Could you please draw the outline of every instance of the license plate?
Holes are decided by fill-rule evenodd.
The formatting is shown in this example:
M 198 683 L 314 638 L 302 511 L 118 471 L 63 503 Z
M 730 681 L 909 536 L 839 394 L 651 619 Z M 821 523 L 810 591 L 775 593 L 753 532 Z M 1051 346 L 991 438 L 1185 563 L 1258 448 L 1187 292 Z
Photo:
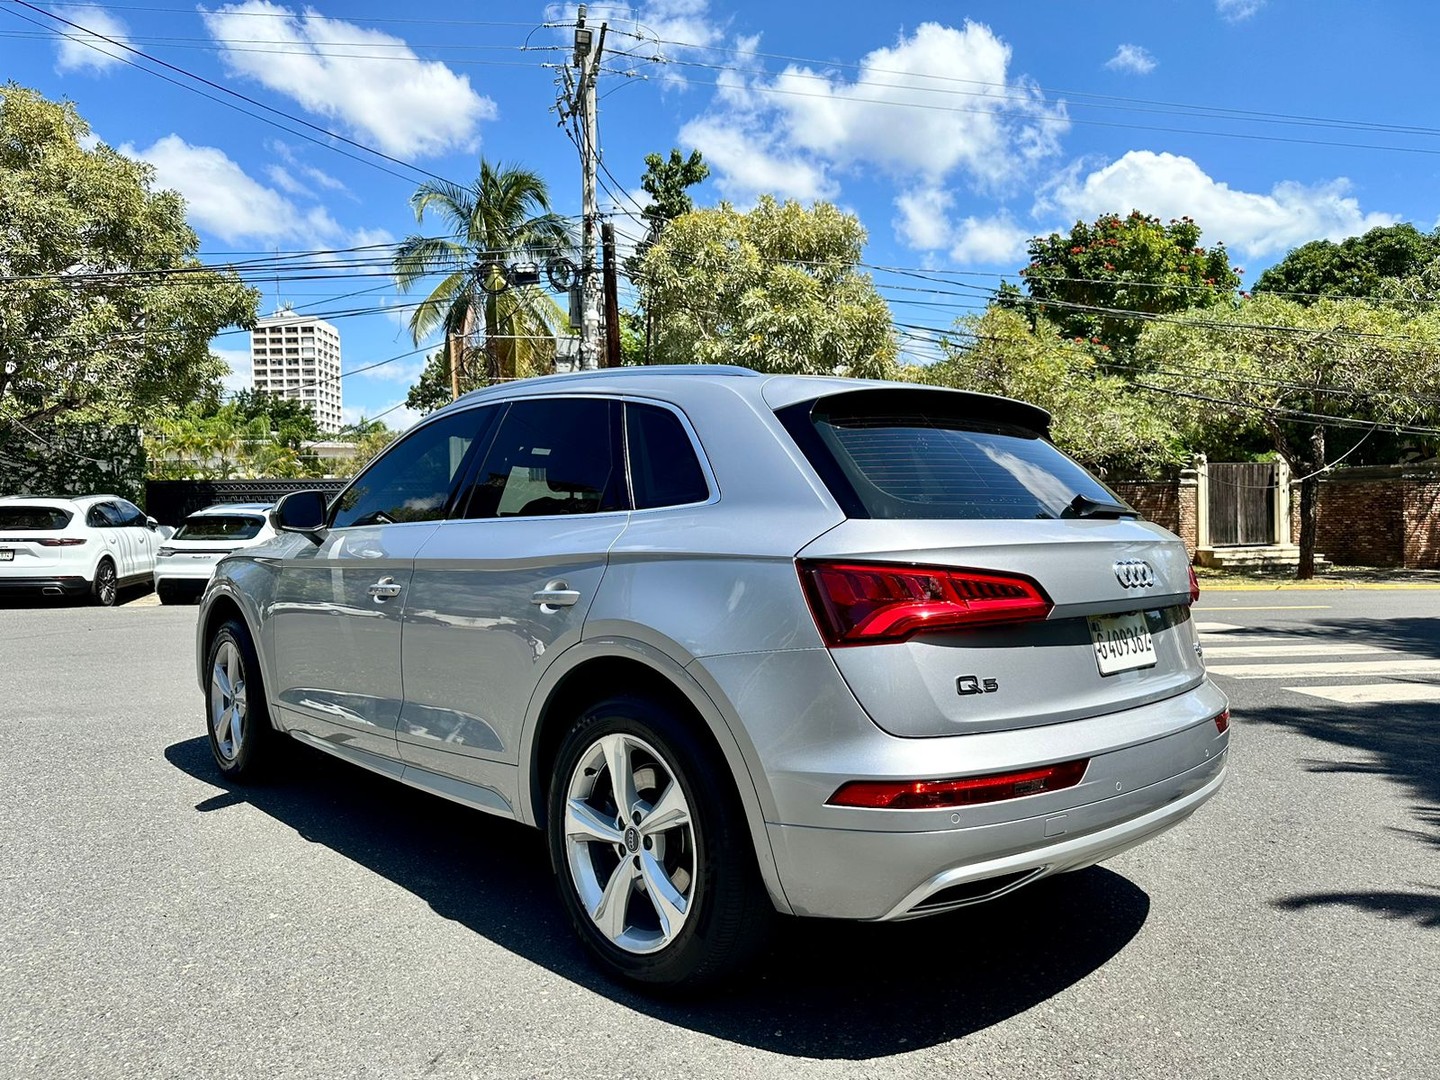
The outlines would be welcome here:
M 1091 617 L 1088 621 L 1098 668 L 1102 676 L 1129 670 L 1153 666 L 1157 663 L 1153 640 L 1144 614 L 1139 612 L 1113 616 Z
M 14 549 L 4 548 L 0 548 L 0 561 L 13 561 L 14 557 Z

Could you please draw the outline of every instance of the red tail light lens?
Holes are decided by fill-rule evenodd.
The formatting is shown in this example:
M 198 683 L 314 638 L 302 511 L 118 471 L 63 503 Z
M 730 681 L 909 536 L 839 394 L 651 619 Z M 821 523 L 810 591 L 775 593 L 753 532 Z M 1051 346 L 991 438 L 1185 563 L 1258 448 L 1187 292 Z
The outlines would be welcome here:
M 803 587 L 822 636 L 831 647 L 900 642 L 917 634 L 1047 618 L 1053 605 L 1035 582 L 1022 576 L 975 570 L 881 564 L 801 562 L 798 567 Z
M 79 546 L 86 543 L 86 539 L 78 537 L 61 537 L 59 538 L 41 538 L 36 541 L 39 546 L 55 548 L 56 547 L 66 547 Z
M 1088 758 L 1034 769 L 985 776 L 942 780 L 898 781 L 852 781 L 841 786 L 828 801 L 828 805 L 878 809 L 928 809 L 964 806 L 1000 801 L 1071 788 L 1079 783 L 1088 765 Z
M 1193 605 L 1198 602 L 1200 595 L 1200 588 L 1197 576 L 1193 566 L 1189 566 L 1189 589 L 1190 603 Z
M 1216 715 L 1213 719 L 1219 733 L 1223 733 L 1227 731 L 1230 723 L 1230 710 L 1226 708 Z

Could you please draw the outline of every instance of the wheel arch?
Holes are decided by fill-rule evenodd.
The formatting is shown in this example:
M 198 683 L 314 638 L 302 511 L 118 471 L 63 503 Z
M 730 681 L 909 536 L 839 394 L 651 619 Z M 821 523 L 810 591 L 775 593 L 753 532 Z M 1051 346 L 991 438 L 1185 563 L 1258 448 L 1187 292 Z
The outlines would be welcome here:
M 692 718 L 701 737 L 728 767 L 729 778 L 744 813 L 760 873 L 775 906 L 784 913 L 791 912 L 780 881 L 765 822 L 774 801 L 758 764 L 753 764 L 753 746 L 746 752 L 720 706 L 676 659 L 642 642 L 608 639 L 601 643 L 580 644 L 551 665 L 536 693 L 520 749 L 517 809 L 522 820 L 544 830 L 549 776 L 568 722 L 586 705 L 616 693 L 645 694 L 673 707 Z

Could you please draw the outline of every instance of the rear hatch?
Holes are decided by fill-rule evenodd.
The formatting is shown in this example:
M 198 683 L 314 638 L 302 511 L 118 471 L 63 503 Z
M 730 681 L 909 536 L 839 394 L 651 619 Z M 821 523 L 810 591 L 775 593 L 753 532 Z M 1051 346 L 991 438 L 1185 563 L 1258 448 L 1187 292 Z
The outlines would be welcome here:
M 186 561 L 206 561 L 212 563 L 255 540 L 265 526 L 265 518 L 257 513 L 216 513 L 192 514 L 160 549 L 160 556 Z
M 69 550 L 86 544 L 85 537 L 66 531 L 73 518 L 72 512 L 62 507 L 32 504 L 18 505 L 0 505 L 0 575 L 26 577 L 45 573 L 63 562 Z
M 1183 693 L 1204 679 L 1189 612 L 1191 578 L 1186 548 L 1171 533 L 1141 519 L 1117 496 L 1047 441 L 1047 414 L 1016 402 L 946 391 L 896 388 L 853 391 L 786 406 L 777 413 L 848 517 L 797 555 L 802 584 L 836 663 L 855 696 L 879 726 L 895 735 L 920 737 L 1027 728 L 1119 711 Z

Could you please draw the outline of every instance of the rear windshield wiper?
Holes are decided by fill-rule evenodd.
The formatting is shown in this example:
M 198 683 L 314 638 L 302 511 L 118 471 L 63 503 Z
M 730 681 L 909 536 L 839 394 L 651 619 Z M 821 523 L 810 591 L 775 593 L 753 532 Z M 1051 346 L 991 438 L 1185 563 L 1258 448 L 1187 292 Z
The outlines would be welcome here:
M 1116 502 L 1095 500 L 1079 493 L 1061 513 L 1061 518 L 1110 518 L 1139 517 L 1138 512 L 1131 508 Z

